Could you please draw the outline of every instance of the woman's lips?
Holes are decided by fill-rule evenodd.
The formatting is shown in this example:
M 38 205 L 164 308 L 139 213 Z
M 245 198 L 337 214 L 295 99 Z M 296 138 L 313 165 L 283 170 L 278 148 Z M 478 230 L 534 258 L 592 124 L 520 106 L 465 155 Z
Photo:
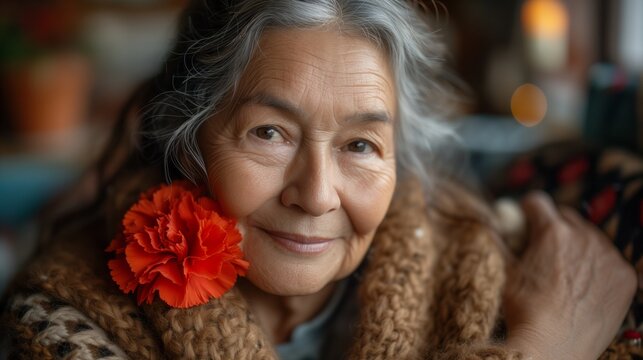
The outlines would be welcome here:
M 334 239 L 332 238 L 316 237 L 310 237 L 302 235 L 270 230 L 261 229 L 280 245 L 290 251 L 302 254 L 317 254 L 325 251 L 331 244 Z

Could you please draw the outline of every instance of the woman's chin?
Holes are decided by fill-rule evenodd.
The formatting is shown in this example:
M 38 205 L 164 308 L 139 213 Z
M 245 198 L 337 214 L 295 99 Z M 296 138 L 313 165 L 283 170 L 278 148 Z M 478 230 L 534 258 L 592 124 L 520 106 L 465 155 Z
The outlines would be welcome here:
M 331 282 L 336 280 L 335 275 L 337 273 L 334 266 L 323 267 L 312 264 L 264 264 L 255 261 L 248 271 L 247 278 L 254 286 L 267 293 L 282 296 L 298 296 L 314 294 L 318 292 Z
M 313 294 L 319 291 L 332 282 L 339 279 L 344 272 L 343 265 L 346 249 L 344 242 L 339 238 L 320 245 L 303 246 L 290 243 L 286 240 L 272 238 L 251 233 L 247 235 L 242 243 L 244 254 L 250 265 L 246 278 L 256 287 L 267 293 L 284 296 L 296 296 Z
M 258 288 L 262 291 L 268 294 L 285 297 L 302 296 L 312 295 L 318 293 L 324 286 L 313 287 L 309 286 L 295 286 L 288 284 L 269 284 L 267 287 L 266 284 L 262 282 L 258 282 L 256 283 L 251 280 L 254 286 Z

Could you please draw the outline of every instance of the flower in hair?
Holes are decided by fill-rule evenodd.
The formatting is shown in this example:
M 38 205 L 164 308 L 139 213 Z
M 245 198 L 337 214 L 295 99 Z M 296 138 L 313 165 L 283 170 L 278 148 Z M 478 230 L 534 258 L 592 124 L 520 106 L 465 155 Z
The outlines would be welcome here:
M 249 263 L 242 258 L 243 253 L 239 246 L 241 235 L 235 226 L 236 220 L 222 216 L 218 203 L 206 196 L 203 190 L 186 181 L 175 181 L 169 185 L 161 185 L 142 194 L 137 202 L 126 213 L 122 222 L 122 228 L 105 251 L 115 253 L 115 258 L 107 262 L 113 279 L 124 293 L 135 293 L 139 305 L 144 302 L 151 303 L 157 291 L 161 300 L 173 307 L 186 308 L 206 303 L 213 297 L 218 298 L 232 288 L 238 276 L 245 276 Z

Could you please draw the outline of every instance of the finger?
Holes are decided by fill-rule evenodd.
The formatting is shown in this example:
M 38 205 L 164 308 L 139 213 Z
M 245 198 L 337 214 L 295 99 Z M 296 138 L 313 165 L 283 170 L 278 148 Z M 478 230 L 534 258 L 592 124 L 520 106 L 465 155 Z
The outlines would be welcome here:
M 523 200 L 521 204 L 529 227 L 532 231 L 535 229 L 541 229 L 554 222 L 558 219 L 558 212 L 550 197 L 543 192 L 536 191 L 534 192 L 530 192 Z

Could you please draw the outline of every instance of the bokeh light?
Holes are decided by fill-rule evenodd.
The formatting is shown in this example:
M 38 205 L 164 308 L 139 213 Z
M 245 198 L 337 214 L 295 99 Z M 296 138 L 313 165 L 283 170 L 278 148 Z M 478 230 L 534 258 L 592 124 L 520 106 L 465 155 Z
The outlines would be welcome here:
M 521 16 L 523 25 L 527 34 L 539 36 L 554 37 L 559 37 L 565 35 L 568 27 L 568 18 L 566 9 L 560 1 L 556 0 L 529 0 L 524 3 Z
M 526 35 L 526 43 L 528 56 L 532 64 L 536 70 L 548 72 L 560 70 L 564 67 L 567 61 L 568 45 L 568 32 L 569 22 L 567 10 L 563 3 L 559 0 L 527 0 L 523 5 L 521 14 L 524 31 Z
M 529 127 L 534 126 L 541 122 L 545 116 L 547 111 L 547 100 L 545 95 L 541 89 L 535 85 L 531 84 L 523 84 L 516 89 L 513 94 L 511 100 L 511 108 L 512 114 L 517 121 L 523 125 Z

